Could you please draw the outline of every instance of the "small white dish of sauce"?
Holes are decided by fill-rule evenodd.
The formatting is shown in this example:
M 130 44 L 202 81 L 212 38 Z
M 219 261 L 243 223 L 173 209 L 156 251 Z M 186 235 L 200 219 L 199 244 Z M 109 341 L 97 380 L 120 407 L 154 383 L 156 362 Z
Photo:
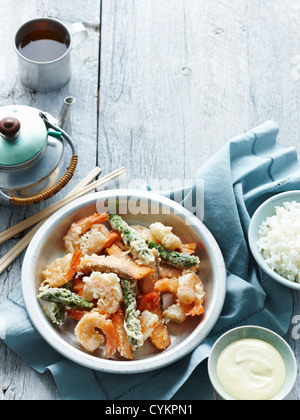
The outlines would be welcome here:
M 212 350 L 208 363 L 208 370 L 211 382 L 218 393 L 224 400 L 281 400 L 285 399 L 292 389 L 295 383 L 297 374 L 297 365 L 295 357 L 289 345 L 278 335 L 272 331 L 265 328 L 253 326 L 246 326 L 230 330 L 217 340 Z

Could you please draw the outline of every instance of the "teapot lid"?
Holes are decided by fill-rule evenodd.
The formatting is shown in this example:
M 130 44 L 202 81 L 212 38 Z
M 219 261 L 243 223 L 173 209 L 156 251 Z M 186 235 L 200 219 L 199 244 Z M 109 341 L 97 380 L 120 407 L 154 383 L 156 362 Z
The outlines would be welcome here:
M 48 131 L 44 122 L 39 115 L 39 110 L 28 106 L 7 106 L 0 108 L 0 168 L 3 167 L 11 168 L 15 166 L 22 166 L 27 164 L 42 153 L 46 145 L 48 135 Z

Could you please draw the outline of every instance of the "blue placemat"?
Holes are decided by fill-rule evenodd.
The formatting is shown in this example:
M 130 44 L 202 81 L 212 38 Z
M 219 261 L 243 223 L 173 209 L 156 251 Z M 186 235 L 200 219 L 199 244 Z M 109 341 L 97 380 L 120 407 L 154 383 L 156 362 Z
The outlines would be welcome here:
M 247 240 L 247 233 L 251 216 L 257 207 L 266 199 L 275 193 L 300 188 L 300 170 L 295 149 L 281 147 L 277 142 L 278 127 L 274 122 L 269 121 L 230 141 L 203 166 L 197 172 L 194 185 L 189 191 L 184 191 L 182 204 L 189 209 L 195 211 L 191 206 L 193 196 L 204 193 L 204 206 L 195 213 L 204 216 L 204 222 L 215 237 L 223 253 L 227 270 L 227 294 L 225 304 L 219 320 L 205 341 L 189 355 L 172 365 L 158 370 L 142 374 L 128 375 L 117 375 L 97 372 L 80 366 L 64 358 L 49 346 L 39 335 L 32 326 L 27 316 L 22 297 L 21 286 L 17 287 L 10 297 L 0 305 L 0 314 L 2 337 L 7 345 L 33 368 L 42 373 L 48 370 L 52 373 L 63 399 L 68 400 L 195 400 L 209 400 L 212 391 L 207 372 L 207 360 L 212 346 L 218 337 L 227 330 L 240 325 L 255 324 L 269 328 L 282 335 L 287 332 L 292 314 L 292 303 L 290 290 L 274 282 L 258 269 L 249 251 Z M 178 199 L 178 191 L 172 195 Z

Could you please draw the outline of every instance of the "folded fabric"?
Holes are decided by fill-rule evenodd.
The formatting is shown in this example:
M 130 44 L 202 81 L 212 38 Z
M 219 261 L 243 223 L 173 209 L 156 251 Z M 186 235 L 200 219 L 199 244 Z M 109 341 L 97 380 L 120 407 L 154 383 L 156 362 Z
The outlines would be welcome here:
M 292 313 L 292 303 L 290 291 L 272 280 L 258 268 L 250 253 L 247 240 L 247 234 L 251 216 L 257 207 L 270 196 L 279 192 L 300 188 L 300 170 L 295 149 L 281 147 L 277 142 L 278 127 L 273 121 L 268 122 L 230 141 L 203 166 L 197 172 L 194 185 L 188 193 L 182 190 L 182 204 L 189 209 L 195 211 L 191 206 L 193 196 L 204 194 L 204 208 L 195 209 L 216 239 L 224 256 L 227 272 L 227 294 L 223 310 L 217 323 L 206 339 L 190 354 L 174 364 L 148 373 L 129 375 L 120 375 L 97 372 L 80 366 L 66 359 L 49 346 L 39 335 L 29 321 L 24 305 L 20 285 L 8 299 L 0 305 L 0 318 L 5 324 L 5 343 L 35 370 L 42 373 L 48 370 L 52 373 L 63 400 L 204 400 L 210 398 L 212 389 L 207 372 L 207 359 L 214 343 L 221 334 L 234 327 L 253 324 L 269 328 L 283 336 L 287 333 Z M 177 191 L 173 196 L 178 200 L 179 195 Z

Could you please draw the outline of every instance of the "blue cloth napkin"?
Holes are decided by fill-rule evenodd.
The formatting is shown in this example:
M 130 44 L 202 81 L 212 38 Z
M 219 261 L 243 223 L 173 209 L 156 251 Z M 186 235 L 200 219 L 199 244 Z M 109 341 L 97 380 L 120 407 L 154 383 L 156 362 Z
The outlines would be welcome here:
M 63 399 L 70 400 L 205 400 L 210 398 L 212 389 L 207 372 L 207 358 L 214 343 L 221 334 L 234 327 L 253 324 L 269 328 L 283 336 L 287 332 L 292 314 L 292 303 L 290 290 L 273 281 L 257 267 L 249 251 L 247 240 L 247 233 L 251 216 L 257 207 L 265 200 L 275 193 L 300 188 L 300 170 L 295 149 L 281 147 L 277 142 L 278 127 L 274 122 L 270 121 L 230 141 L 203 166 L 197 172 L 194 186 L 182 196 L 182 204 L 189 208 L 200 184 L 202 194 L 204 189 L 204 207 L 195 212 L 204 216 L 204 222 L 216 239 L 223 253 L 227 270 L 227 292 L 225 304 L 219 320 L 205 341 L 191 353 L 173 365 L 147 373 L 134 375 L 119 375 L 97 372 L 80 366 L 66 359 L 55 351 L 40 337 L 31 324 L 27 316 L 22 297 L 21 288 L 17 287 L 8 300 L 0 305 L 0 318 L 5 326 L 5 343 L 35 370 L 42 373 L 48 370 L 52 373 Z M 178 200 L 178 191 L 174 195 Z

